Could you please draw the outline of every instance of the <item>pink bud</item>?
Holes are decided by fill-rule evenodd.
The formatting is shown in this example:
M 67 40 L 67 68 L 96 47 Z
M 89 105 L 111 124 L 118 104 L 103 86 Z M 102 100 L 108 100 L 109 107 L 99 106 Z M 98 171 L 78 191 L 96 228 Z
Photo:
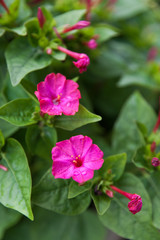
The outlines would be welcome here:
M 89 47 L 87 48 L 93 49 L 97 48 L 98 45 L 95 39 L 91 39 L 91 40 L 86 43 L 86 45 Z
M 52 49 L 50 48 L 49 47 L 46 51 L 47 54 L 50 55 L 52 54 Z
M 72 57 L 78 60 L 79 61 L 75 62 L 73 60 L 73 64 L 78 68 L 79 68 L 79 72 L 81 73 L 87 70 L 87 66 L 90 64 L 90 60 L 88 56 L 86 54 L 82 53 L 77 53 L 69 50 L 60 46 L 58 46 L 57 49 L 62 52 L 63 52 Z
M 9 10 L 4 0 L 0 0 L 0 4 L 7 12 L 9 15 Z
M 0 165 L 0 169 L 5 170 L 3 171 L 8 171 L 7 167 L 6 167 L 2 165 Z
M 40 27 L 43 28 L 43 26 L 46 20 L 40 7 L 38 9 L 37 16 L 39 23 Z
M 111 198 L 113 198 L 113 192 L 110 190 L 106 190 L 106 194 Z
M 62 32 L 62 33 L 66 33 L 73 30 L 82 29 L 89 26 L 90 24 L 90 22 L 88 21 L 79 21 L 79 22 L 72 26 L 66 26 Z
M 152 159 L 151 163 L 152 161 L 152 166 L 156 167 L 160 165 L 160 160 L 157 158 L 156 157 L 152 158 Z
M 152 153 L 153 152 L 154 152 L 156 148 L 156 143 L 157 142 L 153 141 L 150 148 Z
M 153 61 L 156 57 L 158 53 L 158 49 L 156 47 L 153 47 L 149 50 L 147 58 L 148 63 L 149 61 Z
M 133 213 L 134 214 L 138 213 L 141 209 L 142 207 L 142 200 L 140 196 L 136 194 L 134 194 L 133 193 L 132 198 L 131 200 L 128 204 L 129 211 Z
M 124 196 L 130 200 L 131 200 L 128 204 L 129 211 L 133 213 L 134 214 L 135 214 L 141 210 L 142 206 L 142 200 L 140 196 L 136 194 L 133 194 L 123 191 L 120 189 L 112 185 L 110 187 L 115 191 L 119 193 Z

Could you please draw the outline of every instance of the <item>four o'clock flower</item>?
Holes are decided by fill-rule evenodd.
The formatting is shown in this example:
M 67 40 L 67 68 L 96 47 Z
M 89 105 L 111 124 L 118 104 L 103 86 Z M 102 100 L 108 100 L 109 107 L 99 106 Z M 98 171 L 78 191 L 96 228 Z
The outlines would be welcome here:
M 151 163 L 152 161 L 152 166 L 156 167 L 159 166 L 160 166 L 160 160 L 158 158 L 154 157 L 153 156 Z
M 55 178 L 57 178 L 68 179 L 72 177 L 75 181 L 81 184 L 82 184 L 90 179 L 92 179 L 94 174 L 94 170 L 97 170 L 101 168 L 104 161 L 103 158 L 103 153 L 98 146 L 92 143 L 92 139 L 87 136 L 79 135 L 71 137 L 69 140 L 66 140 L 56 143 L 56 145 L 52 150 L 52 156 L 53 162 L 52 173 Z
M 8 14 L 9 14 L 9 10 L 4 0 L 0 0 L 0 5 L 5 9 Z
M 82 29 L 89 26 L 90 24 L 90 22 L 88 21 L 79 21 L 79 22 L 72 26 L 66 25 L 62 32 L 62 33 L 66 33 L 72 31 L 73 30 L 77 30 Z
M 38 99 L 40 103 L 40 109 L 42 113 L 46 113 L 50 115 L 62 115 L 62 113 L 66 115 L 74 115 L 77 111 L 78 113 L 79 105 L 79 100 L 81 97 L 80 91 L 78 89 L 79 85 L 75 82 L 72 80 L 67 80 L 65 76 L 59 73 L 57 74 L 52 73 L 47 75 L 44 81 L 39 83 L 37 86 L 37 91 L 35 91 L 35 94 Z
M 43 28 L 43 26 L 46 20 L 42 11 L 40 7 L 38 9 L 37 16 L 39 23 L 40 27 Z
M 73 64 L 78 68 L 79 68 L 79 72 L 81 73 L 87 70 L 87 66 L 90 64 L 90 60 L 88 56 L 86 54 L 82 53 L 77 53 L 69 50 L 60 46 L 58 46 L 57 49 L 62 52 L 63 52 L 72 57 L 78 60 L 79 61 L 75 62 L 73 60 Z
M 110 187 L 115 191 L 126 197 L 130 200 L 131 200 L 128 204 L 129 211 L 133 213 L 134 214 L 138 213 L 141 210 L 142 206 L 142 201 L 141 196 L 137 195 L 138 194 L 133 194 L 123 191 L 120 189 L 112 185 Z

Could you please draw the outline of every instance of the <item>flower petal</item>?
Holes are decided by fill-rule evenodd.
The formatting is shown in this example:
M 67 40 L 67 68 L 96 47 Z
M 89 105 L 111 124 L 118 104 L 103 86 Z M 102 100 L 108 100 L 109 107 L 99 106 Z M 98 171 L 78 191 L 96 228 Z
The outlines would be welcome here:
M 94 175 L 94 171 L 90 169 L 88 169 L 84 167 L 78 167 L 80 168 L 76 168 L 74 171 L 72 176 L 73 180 L 74 180 L 79 183 L 81 184 L 89 180 L 90 179 L 92 179 Z
M 71 157 L 71 156 L 76 157 L 76 155 L 72 147 L 72 145 L 70 141 L 71 140 L 64 140 L 62 141 L 61 141 L 57 143 L 56 142 L 56 146 L 58 146 L 61 150 L 62 151 L 68 156 Z
M 71 162 L 67 161 L 68 162 L 62 161 L 64 162 L 59 161 L 55 161 L 54 163 L 53 161 L 52 172 L 53 176 L 56 178 L 68 179 L 69 178 L 72 176 L 74 170 L 74 166 Z
M 46 85 L 54 97 L 63 92 L 63 88 L 66 80 L 66 77 L 63 75 L 59 73 L 56 74 L 52 73 L 50 74 L 48 74 L 45 79 L 45 81 Z
M 76 135 L 78 136 L 74 136 L 70 138 L 71 143 L 75 153 L 78 158 L 78 155 L 82 156 L 81 155 L 83 150 L 84 140 L 84 136 L 82 135 Z
M 101 168 L 102 165 L 104 161 L 102 158 L 103 158 L 103 153 L 99 148 L 97 145 L 93 144 L 92 145 L 89 149 L 87 153 L 84 158 L 83 165 L 84 166 L 91 169 L 96 170 L 100 168 Z
M 62 150 L 60 147 L 56 146 L 54 148 L 53 146 L 52 153 L 52 159 L 54 162 L 57 161 L 64 161 L 67 162 L 65 161 L 73 162 L 73 158 L 67 154 L 63 151 Z

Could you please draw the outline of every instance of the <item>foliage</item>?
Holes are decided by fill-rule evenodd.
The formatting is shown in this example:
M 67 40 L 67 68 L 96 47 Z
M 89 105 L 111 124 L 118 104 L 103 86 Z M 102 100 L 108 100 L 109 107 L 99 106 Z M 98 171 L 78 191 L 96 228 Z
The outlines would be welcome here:
M 102 240 L 107 239 L 107 228 L 123 238 L 138 240 L 160 240 L 160 193 L 159 189 L 160 181 L 160 166 L 153 168 L 151 161 L 153 157 L 160 159 L 160 132 L 158 128 L 160 124 L 160 112 L 157 124 L 158 99 L 160 90 L 160 79 L 159 56 L 160 42 L 159 25 L 160 5 L 158 0 L 149 1 L 145 0 L 92 1 L 92 6 L 87 5 L 88 0 L 57 0 L 53 1 L 15 0 L 0 1 L 0 217 L 0 239 L 5 240 L 24 239 L 91 240 Z M 80 134 L 89 136 L 93 141 L 104 152 L 104 162 L 102 167 L 94 172 L 94 177 L 81 185 L 72 179 L 65 179 L 55 178 L 52 174 L 52 159 L 51 152 L 58 142 Z M 38 84 L 50 73 L 60 73 L 79 87 L 81 97 L 78 111 L 73 115 L 54 115 L 44 114 L 41 108 L 43 103 L 35 93 Z M 137 193 L 141 196 L 143 205 L 141 211 L 134 215 L 127 208 L 128 201 L 124 196 L 111 190 L 113 185 L 131 194 Z M 83 28 L 76 28 L 70 31 L 63 31 L 68 27 L 75 26 L 80 19 L 90 21 L 90 26 Z M 58 93 L 57 99 L 52 99 L 56 106 L 61 97 Z M 60 45 L 65 51 L 59 50 Z M 95 45 L 91 46 L 90 39 Z M 41 15 L 36 15 L 39 10 Z

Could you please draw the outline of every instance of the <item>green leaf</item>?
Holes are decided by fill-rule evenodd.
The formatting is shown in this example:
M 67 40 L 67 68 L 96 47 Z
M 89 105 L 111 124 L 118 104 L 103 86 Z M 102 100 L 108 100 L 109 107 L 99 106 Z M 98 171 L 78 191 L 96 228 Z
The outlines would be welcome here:
M 113 148 L 115 152 L 125 152 L 127 153 L 128 161 L 132 161 L 133 158 L 138 148 L 139 148 L 145 144 L 144 138 L 136 123 L 137 122 L 141 123 L 146 126 L 148 135 L 151 132 L 156 121 L 156 115 L 152 108 L 138 92 L 134 92 L 131 96 L 126 102 L 122 109 L 114 127 L 113 138 Z
M 108 209 L 110 205 L 111 199 L 106 195 L 102 193 L 102 195 L 97 195 L 94 193 L 94 189 L 92 189 L 91 196 L 93 200 L 97 211 L 99 215 L 103 215 Z
M 126 87 L 131 85 L 134 86 L 139 86 L 151 89 L 152 90 L 157 90 L 159 89 L 160 91 L 160 87 L 159 84 L 158 84 L 154 81 L 153 77 L 148 74 L 145 72 L 137 72 L 139 73 L 127 74 L 123 75 L 121 79 L 120 80 L 117 85 L 119 86 L 117 87 Z
M 25 91 L 28 95 L 30 97 L 39 104 L 39 102 L 36 97 L 34 93 L 37 89 L 37 88 L 36 84 L 33 83 L 27 79 L 23 79 L 21 82 L 21 85 Z
M 71 181 L 70 185 L 69 186 L 68 196 L 69 200 L 71 198 L 73 198 L 79 195 L 80 194 L 81 194 L 89 190 L 90 190 L 91 186 L 92 186 L 92 182 L 88 181 L 82 185 L 80 185 L 76 182 L 75 181 Z
M 2 165 L 6 166 L 8 169 L 8 171 L 1 171 L 0 174 L 0 202 L 5 206 L 16 210 L 20 212 L 32 220 L 33 220 L 33 215 L 32 213 L 30 200 L 31 196 L 31 177 L 29 168 L 26 156 L 24 151 L 22 147 L 18 141 L 10 138 L 7 142 L 6 145 L 5 152 L 2 153 Z
M 105 24 L 98 26 L 95 27 L 94 33 L 100 37 L 97 39 L 98 44 L 99 43 L 101 43 L 108 40 L 113 37 L 118 35 L 118 32 L 117 32 L 112 28 L 108 25 L 103 25 Z
M 23 78 L 29 73 L 36 70 L 42 69 L 46 67 L 51 64 L 52 60 L 52 58 L 48 55 L 42 52 L 39 48 L 35 48 L 30 45 L 27 39 L 23 38 L 19 38 L 14 40 L 8 45 L 8 46 L 6 50 L 5 55 L 12 85 L 14 86 L 18 85 Z
M 30 126 L 27 130 L 26 135 L 26 139 L 27 145 L 32 155 L 36 155 L 46 159 L 50 159 L 51 161 L 51 151 L 54 146 L 55 146 L 57 139 L 57 134 L 55 129 L 47 126 L 42 127 L 35 125 L 34 126 Z
M 127 157 L 125 153 L 121 153 L 123 154 L 119 154 L 111 156 L 110 156 L 104 159 L 104 162 L 101 169 L 97 172 L 102 176 L 107 174 L 108 170 L 111 170 L 111 174 L 113 174 L 113 180 L 115 180 L 115 181 L 119 179 L 122 175 L 124 171 L 126 163 Z
M 5 33 L 5 30 L 2 28 L 0 28 L 0 37 L 4 35 L 3 34 Z
M 32 119 L 33 115 L 33 114 L 35 111 L 35 109 L 36 105 L 34 101 L 30 99 L 16 99 L 4 105 L 0 108 L 0 118 L 7 121 L 12 124 L 18 126 L 24 126 L 36 123 L 36 121 Z
M 18 127 L 11 124 L 5 121 L 0 119 L 0 127 L 3 134 L 5 138 L 9 137 L 10 136 L 19 129 L 18 128 Z
M 21 25 L 23 26 L 13 28 L 3 27 L 3 29 L 2 30 L 15 33 L 20 36 L 25 36 L 27 33 L 26 29 L 24 25 Z
M 138 149 L 135 156 L 133 160 L 133 163 L 139 168 L 143 168 L 149 171 L 153 171 L 154 168 L 151 163 L 151 160 L 153 156 L 153 154 L 150 149 L 151 145 L 149 144 L 145 146 Z
M 73 25 L 77 23 L 85 13 L 86 10 L 84 9 L 82 10 L 73 10 L 62 14 L 55 17 L 56 25 L 57 27 L 68 24 L 71 25 Z
M 96 214 L 92 211 L 88 211 L 84 213 L 77 216 L 65 216 L 54 213 L 41 208 L 35 208 L 35 213 L 34 211 L 35 218 L 34 222 L 30 222 L 22 221 L 16 226 L 9 230 L 5 235 L 4 240 L 10 240 L 8 239 L 17 240 L 23 240 L 21 239 L 28 240 L 54 240 L 52 239 L 59 240 L 100 240 L 105 239 L 106 229 L 102 225 L 98 219 Z M 46 231 L 43 230 L 46 229 Z
M 66 54 L 62 52 L 54 52 L 52 55 L 52 57 L 56 59 L 56 60 L 63 61 L 66 59 Z
M 159 229 L 160 223 L 160 207 L 159 209 L 160 199 L 159 185 L 160 183 L 160 172 L 158 171 L 157 171 L 150 174 L 145 174 L 144 177 L 145 177 L 147 181 L 147 185 L 146 186 L 152 202 L 153 210 L 152 208 L 153 214 L 153 225 L 157 228 Z
M 76 197 L 71 199 L 68 199 L 68 191 L 69 181 L 65 179 L 66 180 L 60 179 L 54 179 L 51 168 L 49 169 L 39 182 L 33 189 L 33 194 L 32 199 L 33 203 L 39 206 L 56 212 L 61 214 L 70 215 L 76 215 L 81 213 L 86 210 L 90 203 L 90 197 L 88 193 L 83 193 Z
M 13 210 L 7 208 L 0 204 L 0 217 L 1 215 L 0 222 L 0 238 L 1 240 L 3 236 L 5 231 L 12 226 L 17 223 L 17 222 L 21 216 L 19 213 Z
M 131 1 L 133 0 L 119 0 L 115 3 L 112 15 L 112 19 L 113 18 L 117 20 L 125 19 L 130 18 L 138 14 L 147 10 L 149 6 L 147 0 L 140 0 L 142 1 L 137 0 Z
M 3 146 L 4 146 L 5 142 L 5 141 L 2 131 L 0 129 L 0 151 Z
M 125 173 L 122 178 L 118 181 L 117 180 L 116 186 L 126 192 L 139 194 L 142 198 L 142 204 L 143 202 L 142 210 L 134 216 L 128 209 L 128 204 L 129 200 L 123 196 L 117 193 L 115 193 L 115 195 L 108 210 L 104 215 L 100 217 L 101 222 L 108 228 L 110 229 L 119 235 L 125 238 L 134 239 L 135 232 L 135 228 L 136 224 L 140 225 L 147 222 L 151 222 L 152 216 L 152 207 L 150 199 L 148 194 L 141 181 L 137 177 L 130 173 Z
M 66 115 L 60 116 L 56 116 L 54 119 L 54 123 L 55 127 L 60 128 L 67 130 L 73 130 L 89 123 L 91 123 L 96 122 L 101 120 L 101 117 L 88 111 L 86 108 L 81 105 L 79 105 L 79 110 L 75 115 L 71 116 L 64 116 Z
M 38 46 L 38 43 L 40 35 L 41 30 L 40 27 L 39 22 L 37 18 L 31 18 L 33 19 L 29 19 L 25 24 L 25 28 L 26 26 L 28 38 L 32 45 L 34 46 Z
M 139 226 L 138 222 L 135 226 L 134 236 L 134 240 L 143 240 L 141 239 L 150 240 L 150 239 L 159 240 L 160 238 L 160 234 L 158 229 L 157 229 L 149 223 L 141 223 Z

